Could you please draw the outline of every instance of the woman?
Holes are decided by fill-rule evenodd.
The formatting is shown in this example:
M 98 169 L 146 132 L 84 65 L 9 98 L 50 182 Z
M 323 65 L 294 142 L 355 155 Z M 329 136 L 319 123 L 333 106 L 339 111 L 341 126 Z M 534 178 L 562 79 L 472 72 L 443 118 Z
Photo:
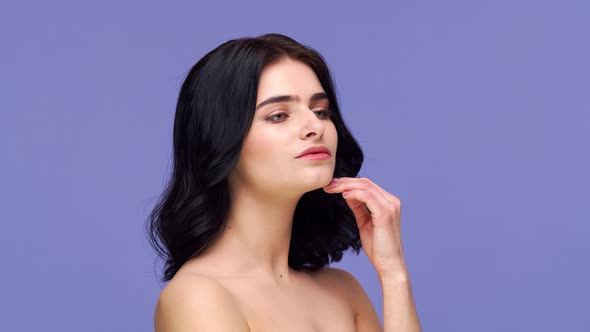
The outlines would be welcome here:
M 362 151 L 342 119 L 328 67 L 320 54 L 284 35 L 268 34 L 259 37 L 230 40 L 205 55 L 189 72 L 181 88 L 175 115 L 173 141 L 173 174 L 165 192 L 151 214 L 149 227 L 152 243 L 165 260 L 164 281 L 169 281 L 159 296 L 155 316 L 155 331 L 381 331 L 379 319 L 368 297 L 356 279 L 345 270 L 327 267 L 331 261 L 340 261 L 344 252 L 350 248 L 359 253 L 361 244 L 378 273 L 383 291 L 385 331 L 420 331 L 408 275 L 403 257 L 400 233 L 400 201 L 366 178 L 355 178 L 363 161 Z

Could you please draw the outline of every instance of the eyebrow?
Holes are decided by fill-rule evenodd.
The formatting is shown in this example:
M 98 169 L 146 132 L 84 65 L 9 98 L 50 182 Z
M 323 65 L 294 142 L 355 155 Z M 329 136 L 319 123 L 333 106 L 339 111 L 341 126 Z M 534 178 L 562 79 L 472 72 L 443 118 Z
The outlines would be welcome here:
M 267 99 L 261 102 L 261 103 L 256 106 L 256 110 L 257 110 L 264 106 L 272 103 L 283 102 L 289 102 L 298 101 L 300 97 L 293 95 L 280 95 L 278 96 L 274 96 Z M 325 99 L 329 99 L 327 94 L 324 92 L 320 92 L 312 95 L 310 99 L 310 102 L 312 102 Z

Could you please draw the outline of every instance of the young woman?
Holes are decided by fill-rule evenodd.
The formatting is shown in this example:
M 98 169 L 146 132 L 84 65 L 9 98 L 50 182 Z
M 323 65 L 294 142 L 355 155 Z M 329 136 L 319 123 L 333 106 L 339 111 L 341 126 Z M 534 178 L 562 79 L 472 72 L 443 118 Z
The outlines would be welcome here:
M 404 260 L 400 232 L 400 200 L 366 178 L 356 178 L 363 162 L 363 152 L 342 119 L 329 70 L 323 57 L 314 50 L 280 34 L 268 34 L 255 38 L 239 38 L 222 44 L 204 56 L 189 72 L 181 88 L 176 109 L 173 138 L 173 173 L 166 189 L 150 217 L 150 238 L 157 251 L 166 260 L 163 281 L 169 281 L 160 294 L 155 312 L 155 328 L 157 332 L 204 331 L 363 331 L 382 331 L 375 309 L 359 283 L 351 274 L 341 269 L 328 267 L 330 262 L 340 261 L 344 252 L 351 247 L 358 255 L 361 245 L 378 273 L 383 291 L 383 323 L 385 331 L 420 331 L 408 274 Z

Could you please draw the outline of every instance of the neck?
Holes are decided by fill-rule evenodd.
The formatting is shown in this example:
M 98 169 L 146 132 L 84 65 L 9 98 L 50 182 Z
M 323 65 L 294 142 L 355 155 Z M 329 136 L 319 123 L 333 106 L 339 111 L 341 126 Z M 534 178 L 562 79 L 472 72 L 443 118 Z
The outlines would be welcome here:
M 289 282 L 294 272 L 288 267 L 288 259 L 294 211 L 301 195 L 293 193 L 283 196 L 278 196 L 276 191 L 256 192 L 248 189 L 244 186 L 237 186 L 235 191 L 231 193 L 232 201 L 227 224 L 222 233 L 207 255 L 215 258 L 215 266 L 231 274 L 238 275 L 255 276 L 259 278 L 268 278 L 275 282 Z

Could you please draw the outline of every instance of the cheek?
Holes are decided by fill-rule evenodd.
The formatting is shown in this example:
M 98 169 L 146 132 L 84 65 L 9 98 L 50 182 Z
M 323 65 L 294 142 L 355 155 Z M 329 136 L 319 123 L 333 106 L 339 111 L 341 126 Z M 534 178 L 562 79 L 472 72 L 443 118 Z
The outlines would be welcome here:
M 329 126 L 326 127 L 326 134 L 329 134 L 329 139 L 327 136 L 326 138 L 331 140 L 332 144 L 334 144 L 334 146 L 336 146 L 338 141 L 338 134 L 335 126 L 334 123 L 331 122 Z
M 250 185 L 255 186 L 264 186 L 266 190 L 281 182 L 293 172 L 292 166 L 295 164 L 289 160 L 290 156 L 289 146 L 285 141 L 285 137 L 272 132 L 263 132 L 259 131 L 254 134 L 247 136 L 243 144 L 239 164 L 239 168 L 244 181 Z
M 248 136 L 244 142 L 241 159 L 243 160 L 246 167 L 259 168 L 266 168 L 281 162 L 285 156 L 288 156 L 288 151 L 285 144 L 281 141 L 281 137 L 275 133 L 271 132 L 262 132 L 260 131 Z

